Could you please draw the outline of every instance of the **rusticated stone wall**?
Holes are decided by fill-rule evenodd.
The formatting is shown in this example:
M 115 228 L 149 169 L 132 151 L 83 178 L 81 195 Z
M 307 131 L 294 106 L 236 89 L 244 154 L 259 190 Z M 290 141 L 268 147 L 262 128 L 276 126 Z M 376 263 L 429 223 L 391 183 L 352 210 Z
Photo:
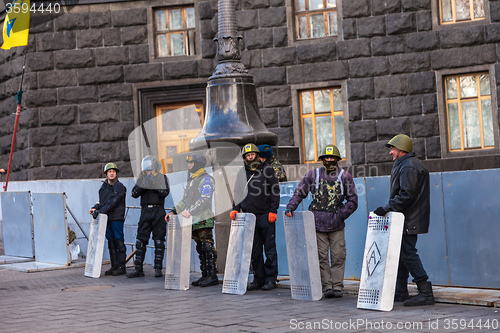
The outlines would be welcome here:
M 319 83 L 329 81 L 345 83 L 349 125 L 350 161 L 354 169 L 377 165 L 379 175 L 389 174 L 392 163 L 384 144 L 394 135 L 402 132 L 411 135 L 417 155 L 425 160 L 431 171 L 442 171 L 496 168 L 500 161 L 498 149 L 484 153 L 447 158 L 441 150 L 444 130 L 440 126 L 437 72 L 486 65 L 493 66 L 496 86 L 496 100 L 500 100 L 500 0 L 489 0 L 489 20 L 440 28 L 435 23 L 435 0 L 338 0 L 342 20 L 339 38 L 324 38 L 306 41 L 296 41 L 289 35 L 293 30 L 292 0 L 235 0 L 238 31 L 244 38 L 243 63 L 254 77 L 262 119 L 269 129 L 278 134 L 280 146 L 293 146 L 302 139 L 292 123 L 299 111 L 293 107 L 293 86 L 314 88 Z M 214 38 L 217 30 L 217 1 L 194 1 L 197 13 L 198 55 L 191 57 L 156 59 L 151 53 L 151 7 L 189 3 L 185 0 L 119 1 L 103 4 L 95 4 L 102 1 L 83 0 L 69 12 L 51 20 L 33 20 L 27 56 L 27 66 L 24 83 L 25 96 L 14 158 L 12 180 L 71 178 L 95 178 L 100 176 L 102 165 L 108 161 L 116 161 L 125 176 L 131 176 L 127 140 L 128 135 L 138 123 L 140 110 L 133 91 L 146 84 L 172 86 L 181 85 L 190 80 L 206 80 L 213 73 L 215 52 Z M 16 103 L 13 96 L 17 93 L 24 56 L 20 54 L 23 48 L 0 52 L 0 167 L 6 168 L 10 148 Z M 498 103 L 492 107 L 498 118 Z

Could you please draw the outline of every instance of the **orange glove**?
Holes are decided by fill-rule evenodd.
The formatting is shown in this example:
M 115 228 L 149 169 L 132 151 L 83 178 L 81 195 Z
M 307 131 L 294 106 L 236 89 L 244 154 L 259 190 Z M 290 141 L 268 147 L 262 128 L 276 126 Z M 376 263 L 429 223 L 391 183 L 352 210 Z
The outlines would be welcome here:
M 235 210 L 234 210 L 230 212 L 230 216 L 231 220 L 235 220 L 236 216 L 236 214 L 239 212 Z
M 270 212 L 268 216 L 268 219 L 269 223 L 273 223 L 277 221 L 277 215 L 276 213 L 272 213 Z

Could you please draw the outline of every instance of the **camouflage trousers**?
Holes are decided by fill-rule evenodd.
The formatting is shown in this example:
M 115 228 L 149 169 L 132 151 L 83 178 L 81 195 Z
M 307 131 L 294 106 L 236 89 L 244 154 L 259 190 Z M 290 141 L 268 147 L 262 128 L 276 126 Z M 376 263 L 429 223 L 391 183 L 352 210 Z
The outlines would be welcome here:
M 213 228 L 201 228 L 192 231 L 192 238 L 197 244 L 206 242 L 211 244 L 213 250 L 215 251 L 213 233 Z

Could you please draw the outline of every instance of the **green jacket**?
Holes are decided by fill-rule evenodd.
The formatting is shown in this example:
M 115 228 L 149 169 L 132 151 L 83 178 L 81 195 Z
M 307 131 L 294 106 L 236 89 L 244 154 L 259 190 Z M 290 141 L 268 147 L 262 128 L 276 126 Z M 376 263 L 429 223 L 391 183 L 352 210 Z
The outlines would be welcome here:
M 205 172 L 203 172 L 195 178 L 189 178 L 183 197 L 174 208 L 174 213 L 178 214 L 187 209 L 192 216 L 193 222 L 193 230 L 204 228 L 213 228 L 214 224 L 214 214 L 212 211 L 212 201 L 215 183 L 213 178 Z

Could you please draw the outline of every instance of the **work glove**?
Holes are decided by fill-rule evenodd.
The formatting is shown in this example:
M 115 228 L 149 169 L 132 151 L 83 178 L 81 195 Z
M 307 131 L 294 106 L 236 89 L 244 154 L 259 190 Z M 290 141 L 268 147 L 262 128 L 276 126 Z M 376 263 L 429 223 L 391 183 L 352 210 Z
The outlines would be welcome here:
M 277 218 L 277 214 L 275 213 L 270 212 L 268 216 L 268 219 L 269 223 L 273 223 L 276 222 Z
M 97 218 L 99 214 L 99 210 L 94 210 L 93 214 L 92 212 L 92 216 L 94 219 L 98 219 Z
M 231 220 L 235 220 L 236 216 L 236 214 L 239 212 L 235 210 L 234 210 L 230 212 L 230 216 Z
M 382 207 L 378 207 L 374 212 L 375 214 L 379 216 L 383 216 L 387 214 L 387 211 Z
M 290 209 L 286 209 L 284 213 L 284 214 L 288 216 L 287 214 L 291 214 L 293 217 L 292 210 Z

